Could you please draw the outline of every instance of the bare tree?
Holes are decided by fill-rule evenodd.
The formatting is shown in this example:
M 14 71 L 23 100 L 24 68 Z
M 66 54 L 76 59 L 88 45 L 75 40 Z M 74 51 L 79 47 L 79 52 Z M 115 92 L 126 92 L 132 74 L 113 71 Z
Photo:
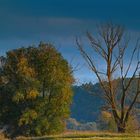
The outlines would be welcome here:
M 110 110 L 111 110 L 115 122 L 118 129 L 118 132 L 124 133 L 126 128 L 126 125 L 136 103 L 140 93 L 140 77 L 138 73 L 140 68 L 139 52 L 140 44 L 139 46 L 139 41 L 138 39 L 135 45 L 131 50 L 131 57 L 129 54 L 129 61 L 127 67 L 125 62 L 125 57 L 127 53 L 130 40 L 125 40 L 124 30 L 122 26 L 112 24 L 108 23 L 110 24 L 105 24 L 98 27 L 98 36 L 94 37 L 91 33 L 87 32 L 87 37 L 90 43 L 89 47 L 90 47 L 91 50 L 85 49 L 82 44 L 80 40 L 77 37 L 76 41 L 78 48 L 79 49 L 81 54 L 87 63 L 90 68 L 94 73 L 96 75 L 103 90 L 103 94 L 102 97 L 104 98 L 108 105 Z M 130 88 L 134 80 L 136 80 L 137 81 L 135 93 L 132 93 L 131 97 L 131 101 L 128 103 L 126 98 L 130 98 L 129 92 L 129 88 Z M 121 83 L 120 88 L 121 86 L 121 93 L 117 92 L 117 84 L 116 84 L 114 76 L 116 72 L 120 74 L 119 75 Z M 105 69 L 103 70 L 97 66 L 103 62 L 105 62 Z M 98 62 L 98 65 L 95 61 L 95 57 L 97 57 L 97 55 L 101 58 Z M 131 70 L 131 72 L 132 76 L 128 78 L 128 75 Z M 93 53 L 91 55 L 91 51 L 92 49 Z M 135 76 L 138 74 L 138 77 Z M 119 98 L 118 99 L 118 94 L 119 94 Z

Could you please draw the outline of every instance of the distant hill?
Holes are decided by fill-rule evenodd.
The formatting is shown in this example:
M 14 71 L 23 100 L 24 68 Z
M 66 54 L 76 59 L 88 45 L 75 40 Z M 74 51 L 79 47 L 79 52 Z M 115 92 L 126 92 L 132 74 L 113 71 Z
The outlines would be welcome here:
M 94 84 L 90 83 L 89 84 L 85 84 L 80 86 L 74 86 L 73 89 L 74 93 L 73 102 L 71 108 L 71 118 L 73 118 L 77 120 L 79 122 L 96 122 L 100 114 L 102 108 L 104 104 L 104 101 L 98 96 L 97 95 L 101 94 L 102 91 L 100 86 L 99 83 Z M 136 78 L 133 82 L 130 88 L 129 89 L 129 93 L 134 93 L 134 92 L 136 89 Z M 120 87 L 121 81 L 119 78 L 119 85 L 118 83 L 117 89 L 118 93 L 121 93 L 121 89 Z M 88 88 L 92 89 L 92 94 L 88 92 Z M 129 78 L 128 79 L 127 77 L 126 82 L 128 82 Z M 130 102 L 132 100 L 131 99 L 126 102 Z M 120 96 L 116 97 L 119 98 Z
M 94 85 L 90 84 L 88 84 L 80 86 L 74 86 L 73 89 L 74 93 L 73 102 L 71 108 L 71 117 L 76 119 L 77 121 L 82 122 L 91 122 L 97 120 L 98 115 L 99 117 L 100 112 L 100 108 L 101 108 L 103 104 L 103 100 L 101 100 L 101 98 L 94 93 L 100 93 L 102 92 L 100 87 L 98 83 Z M 89 88 L 92 88 L 93 94 L 92 94 L 89 92 L 88 92 L 87 88 L 84 87 L 86 86 L 92 86 Z

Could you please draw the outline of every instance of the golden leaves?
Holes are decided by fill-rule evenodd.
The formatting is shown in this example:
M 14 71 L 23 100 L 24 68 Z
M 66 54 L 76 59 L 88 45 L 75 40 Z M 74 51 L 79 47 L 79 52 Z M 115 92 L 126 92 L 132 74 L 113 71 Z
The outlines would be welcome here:
M 38 115 L 36 111 L 32 109 L 26 109 L 23 113 L 23 114 L 19 120 L 18 126 L 19 125 L 20 126 L 30 124 L 32 123 L 32 121 L 37 119 Z
M 27 93 L 25 90 L 26 94 L 24 92 L 22 91 L 19 92 L 18 90 L 14 96 L 13 96 L 12 100 L 17 103 L 20 103 L 18 102 L 23 101 L 27 99 L 27 100 L 32 99 L 36 99 L 36 98 L 39 94 L 40 93 L 36 90 L 35 89 L 31 90 L 27 90 Z M 26 95 L 26 98 L 25 96 Z
M 30 90 L 27 94 L 26 99 L 35 99 L 39 94 L 37 90 L 33 89 L 34 90 Z
M 102 116 L 105 120 L 109 120 L 112 116 L 111 113 L 106 111 L 102 111 L 101 114 L 102 112 Z
M 17 103 L 24 100 L 24 95 L 20 92 L 15 92 L 17 93 L 13 96 L 12 101 L 16 102 Z
M 22 56 L 19 60 L 18 65 L 17 63 L 18 72 L 23 75 L 29 77 L 33 77 L 35 74 L 34 70 L 30 67 L 29 66 L 27 58 L 23 57 Z

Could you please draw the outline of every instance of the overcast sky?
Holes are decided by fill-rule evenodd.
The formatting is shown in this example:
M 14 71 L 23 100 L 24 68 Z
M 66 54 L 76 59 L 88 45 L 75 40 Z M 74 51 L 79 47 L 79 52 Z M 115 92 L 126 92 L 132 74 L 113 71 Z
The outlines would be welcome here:
M 84 36 L 87 30 L 94 32 L 96 24 L 111 21 L 115 23 L 121 24 L 125 26 L 127 30 L 133 34 L 139 35 L 140 27 L 140 0 L 0 0 L 0 55 L 4 55 L 7 50 L 17 48 L 22 46 L 26 46 L 34 44 L 38 45 L 40 41 L 51 42 L 57 47 L 62 54 L 74 67 L 79 63 L 79 68 L 74 74 L 76 78 L 81 82 L 91 81 L 96 81 L 95 76 L 89 71 L 85 67 L 85 65 L 79 54 L 79 53 L 76 49 L 75 36 Z

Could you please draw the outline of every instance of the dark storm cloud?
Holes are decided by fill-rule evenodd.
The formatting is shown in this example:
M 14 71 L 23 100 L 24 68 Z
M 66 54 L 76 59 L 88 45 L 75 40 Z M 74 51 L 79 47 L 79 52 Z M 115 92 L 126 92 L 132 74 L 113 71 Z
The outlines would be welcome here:
M 65 58 L 70 62 L 72 57 L 77 57 L 73 65 L 76 65 L 76 63 L 82 63 L 80 55 L 77 55 L 78 53 L 75 48 L 75 36 L 83 36 L 86 30 L 93 31 L 98 23 L 106 22 L 110 21 L 124 25 L 132 34 L 139 34 L 140 28 L 140 1 L 138 0 L 78 0 L 0 0 L 0 54 L 4 54 L 7 50 L 22 46 L 27 46 L 31 44 L 38 44 L 40 40 L 53 42 L 60 50 Z M 87 80 L 87 76 L 90 79 L 91 76 L 83 72 L 77 72 L 75 77 L 81 77 L 82 81 Z
M 0 27 L 0 38 L 5 37 L 7 40 L 7 37 L 14 37 L 18 36 L 25 37 L 33 37 L 37 34 L 48 34 L 59 35 L 61 34 L 65 36 L 65 34 L 73 34 L 73 32 L 77 32 L 87 28 L 94 26 L 93 22 L 101 22 L 111 20 L 125 25 L 129 28 L 134 29 L 140 29 L 139 25 L 140 23 L 139 12 L 140 14 L 140 2 L 137 0 L 99 0 L 73 0 L 69 1 L 63 0 L 0 0 L 0 20 L 1 18 Z

